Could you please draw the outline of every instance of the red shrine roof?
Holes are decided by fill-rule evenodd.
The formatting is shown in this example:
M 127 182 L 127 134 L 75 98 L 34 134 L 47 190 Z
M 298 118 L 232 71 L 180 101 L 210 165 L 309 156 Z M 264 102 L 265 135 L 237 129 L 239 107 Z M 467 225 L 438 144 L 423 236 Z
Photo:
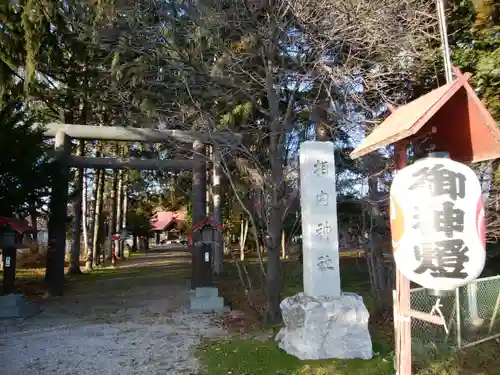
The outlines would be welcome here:
M 203 220 L 196 224 L 192 226 L 190 233 L 195 232 L 201 229 L 205 226 L 210 226 L 220 231 L 226 230 L 224 226 L 219 224 L 210 216 L 206 216 Z
M 189 242 L 188 241 L 189 246 L 192 246 L 193 237 L 193 233 L 203 229 L 205 226 L 209 226 L 221 232 L 225 230 L 224 226 L 219 224 L 210 216 L 206 216 L 205 218 L 198 223 L 193 225 L 191 229 L 187 235 Z
M 0 217 L 0 225 L 8 225 L 14 229 L 16 231 L 20 233 L 33 232 L 34 232 L 34 229 L 30 226 L 24 223 L 20 220 L 14 218 Z
M 351 154 L 351 158 L 357 158 L 365 155 L 375 150 L 403 139 L 415 134 L 422 128 L 425 123 L 439 108 L 439 104 L 441 97 L 450 90 L 454 93 L 459 87 L 456 80 L 452 83 L 441 87 L 405 105 L 399 107 L 393 112 L 365 138 L 361 144 Z
M 163 211 L 159 211 L 152 217 L 151 222 L 153 231 L 161 231 L 166 230 L 169 226 L 175 222 L 180 221 L 185 221 L 185 215 L 181 212 Z
M 407 104 L 394 109 L 390 115 L 366 137 L 360 145 L 351 154 L 351 158 L 355 159 L 383 147 L 414 136 L 418 133 L 432 134 L 433 140 L 441 151 L 447 150 L 453 160 L 476 162 L 500 157 L 500 131 L 495 121 L 481 102 L 473 89 L 467 82 L 468 74 L 462 74 L 458 68 L 454 68 L 457 79 L 450 83 L 440 87 Z

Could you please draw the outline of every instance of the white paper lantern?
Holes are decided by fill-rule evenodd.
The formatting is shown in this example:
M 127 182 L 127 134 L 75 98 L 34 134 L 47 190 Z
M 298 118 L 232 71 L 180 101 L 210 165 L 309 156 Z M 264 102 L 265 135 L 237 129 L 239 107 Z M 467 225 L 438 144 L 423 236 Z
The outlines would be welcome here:
M 474 171 L 467 166 L 449 159 L 429 157 L 418 161 L 398 172 L 395 177 L 390 190 L 391 227 L 395 265 L 404 276 L 426 288 L 438 290 L 453 290 L 479 277 L 485 265 L 485 217 L 481 185 Z

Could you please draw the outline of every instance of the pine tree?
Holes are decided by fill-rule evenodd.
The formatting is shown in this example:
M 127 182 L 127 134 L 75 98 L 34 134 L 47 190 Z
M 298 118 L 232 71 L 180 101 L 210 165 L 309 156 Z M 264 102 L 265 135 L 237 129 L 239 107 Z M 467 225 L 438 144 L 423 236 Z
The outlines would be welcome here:
M 496 120 L 500 122 L 500 40 L 498 36 L 500 32 L 500 2 L 492 0 L 455 0 L 450 3 L 451 10 L 449 18 L 449 31 L 453 62 L 465 71 L 473 73 L 472 82 L 480 97 Z
M 46 161 L 46 155 L 41 131 L 32 129 L 33 119 L 26 111 L 22 100 L 6 94 L 0 101 L 0 149 L 0 216 L 11 216 L 18 212 L 27 210 L 28 204 L 47 188 L 48 182 L 47 171 L 49 167 Z M 12 94 L 18 86 L 8 92 Z

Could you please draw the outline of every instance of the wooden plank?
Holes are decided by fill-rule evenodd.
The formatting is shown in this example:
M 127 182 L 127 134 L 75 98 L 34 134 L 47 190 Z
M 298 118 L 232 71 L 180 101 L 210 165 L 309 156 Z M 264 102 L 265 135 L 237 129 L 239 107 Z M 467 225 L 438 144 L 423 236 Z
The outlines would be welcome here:
M 409 309 L 411 310 L 404 311 L 400 311 L 401 316 L 414 318 L 428 322 L 437 325 L 444 325 L 445 323 L 444 319 L 440 316 L 434 315 L 429 314 L 431 313 L 427 313 L 415 310 Z
M 196 165 L 195 161 L 190 159 L 182 160 L 169 160 L 151 159 L 117 158 L 72 156 L 68 158 L 68 166 L 78 168 L 112 169 L 126 169 L 149 170 L 173 170 L 177 171 L 184 170 L 191 170 Z
M 137 142 L 141 141 L 146 142 L 163 142 L 172 141 L 184 143 L 192 143 L 195 141 L 200 141 L 207 144 L 229 144 L 240 143 L 242 138 L 240 134 L 226 132 L 228 133 L 211 133 L 191 131 L 173 130 L 163 130 L 128 127 L 106 126 L 79 125 L 75 124 L 53 123 L 43 124 L 35 123 L 34 128 L 43 127 L 45 137 L 54 137 L 60 130 L 72 138 L 95 140 L 107 140 Z
M 411 310 L 410 296 L 411 298 L 410 281 L 396 269 L 396 290 L 395 294 L 396 300 L 394 305 L 395 307 L 394 315 L 395 335 L 396 372 L 399 375 L 411 375 L 412 369 L 411 316 L 404 316 L 404 312 Z M 402 169 L 407 166 L 407 150 L 408 144 L 406 140 L 395 144 L 395 154 L 397 169 Z

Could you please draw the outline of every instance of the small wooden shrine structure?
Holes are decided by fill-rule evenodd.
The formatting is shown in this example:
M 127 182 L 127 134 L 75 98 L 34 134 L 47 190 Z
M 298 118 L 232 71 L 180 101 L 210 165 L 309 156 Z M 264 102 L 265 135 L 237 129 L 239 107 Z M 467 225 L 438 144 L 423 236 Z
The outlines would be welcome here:
M 200 271 L 197 275 L 193 274 L 193 278 L 197 278 L 197 282 L 201 285 L 212 285 L 212 267 L 215 238 L 214 233 L 216 231 L 222 232 L 225 228 L 218 223 L 210 216 L 206 216 L 202 221 L 192 226 L 191 231 L 187 234 L 188 240 L 188 245 L 191 249 L 192 252 L 197 253 L 202 256 L 193 256 L 193 260 L 196 264 L 196 268 Z M 202 232 L 198 240 L 194 240 L 193 235 L 197 232 Z
M 2 252 L 3 276 L 3 294 L 9 294 L 14 292 L 15 288 L 16 263 L 17 253 L 17 249 L 27 247 L 23 245 L 23 238 L 25 234 L 31 233 L 36 234 L 35 230 L 21 221 L 14 218 L 0 217 L 0 248 Z

